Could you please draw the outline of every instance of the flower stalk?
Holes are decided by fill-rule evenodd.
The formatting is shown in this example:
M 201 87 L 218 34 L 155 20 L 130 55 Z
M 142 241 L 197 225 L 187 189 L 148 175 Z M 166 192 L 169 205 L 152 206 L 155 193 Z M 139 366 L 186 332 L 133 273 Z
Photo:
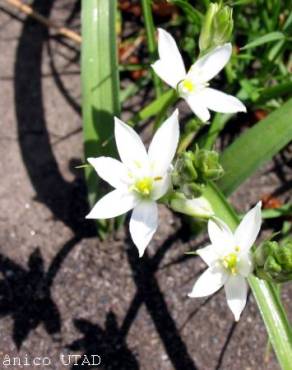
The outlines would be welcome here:
M 284 308 L 282 304 L 274 284 L 259 279 L 253 275 L 249 275 L 248 282 L 251 288 L 266 327 L 269 337 L 274 349 L 280 365 L 283 370 L 291 370 L 292 346 L 292 331 Z M 216 216 L 225 221 L 233 231 L 239 223 L 239 218 L 229 204 L 224 196 L 214 184 L 210 183 L 204 188 L 203 195 L 210 203 L 215 212 Z

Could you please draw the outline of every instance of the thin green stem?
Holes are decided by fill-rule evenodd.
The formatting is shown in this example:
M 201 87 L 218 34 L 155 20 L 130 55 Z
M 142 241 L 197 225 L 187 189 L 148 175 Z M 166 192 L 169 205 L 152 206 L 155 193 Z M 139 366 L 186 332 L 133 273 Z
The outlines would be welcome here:
M 147 41 L 149 54 L 152 62 L 157 58 L 157 48 L 155 36 L 155 28 L 152 13 L 151 1 L 149 0 L 141 0 L 144 20 L 145 24 Z M 162 83 L 158 76 L 157 76 L 153 70 L 151 70 L 152 77 L 155 89 L 156 97 L 159 97 L 162 93 Z
M 249 284 L 252 290 L 267 330 L 269 338 L 277 356 L 279 362 L 283 370 L 292 370 L 292 365 L 291 361 L 292 357 L 292 334 L 290 325 L 284 308 L 282 304 L 277 290 L 274 285 L 251 275 L 248 279 Z M 223 194 L 219 191 L 215 185 L 210 183 L 204 191 L 204 195 L 210 202 L 214 210 L 216 215 L 226 222 L 233 231 L 237 226 L 239 222 L 239 218 L 229 204 Z

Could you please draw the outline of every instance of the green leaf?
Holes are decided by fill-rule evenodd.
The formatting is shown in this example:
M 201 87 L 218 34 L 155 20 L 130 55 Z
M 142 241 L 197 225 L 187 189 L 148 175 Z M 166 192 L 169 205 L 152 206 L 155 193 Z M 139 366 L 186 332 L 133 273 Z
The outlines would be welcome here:
M 292 98 L 282 106 L 267 117 L 245 132 L 224 151 L 221 157 L 221 163 L 225 171 L 225 175 L 218 181 L 218 185 L 223 192 L 228 195 L 230 194 L 249 177 L 262 165 L 269 160 L 292 140 L 292 127 L 291 123 L 292 109 Z
M 161 112 L 161 107 L 163 107 L 175 101 L 177 95 L 175 90 L 171 89 L 173 90 L 169 90 L 149 104 L 149 105 L 142 109 L 141 111 L 134 115 L 128 123 L 133 126 L 139 122 L 147 119 L 155 115 L 159 114 L 160 110 Z
M 184 0 L 167 0 L 171 3 L 181 8 L 189 19 L 196 24 L 201 24 L 203 19 L 204 15 L 190 4 L 188 1 Z
M 152 12 L 151 0 L 142 0 L 142 7 L 144 20 L 145 24 L 147 40 L 148 49 L 150 57 L 152 63 L 157 57 L 157 48 L 155 36 L 155 27 L 153 19 Z M 157 98 L 158 97 L 162 94 L 162 83 L 160 79 L 151 67 L 150 69 L 153 81 Z
M 116 47 L 115 17 L 116 15 L 116 0 L 82 0 L 82 42 L 81 65 L 82 91 L 82 104 L 83 126 L 85 158 L 92 157 L 97 157 L 102 155 L 111 156 L 116 156 L 115 147 L 112 138 L 114 119 L 114 115 L 119 115 L 120 106 L 119 97 L 119 86 L 118 67 Z M 88 196 L 91 207 L 102 194 L 101 188 L 98 186 L 99 180 L 93 169 L 90 167 L 85 169 L 85 174 L 88 190 Z
M 271 32 L 254 40 L 243 47 L 239 49 L 243 50 L 250 49 L 251 49 L 270 42 L 274 41 L 283 40 L 285 39 L 285 35 L 282 32 L 276 31 L 275 32 Z
M 265 219 L 271 219 L 281 217 L 291 217 L 292 215 L 292 204 L 290 203 L 291 204 L 286 204 L 281 207 L 272 209 L 266 209 L 262 210 L 262 217 Z

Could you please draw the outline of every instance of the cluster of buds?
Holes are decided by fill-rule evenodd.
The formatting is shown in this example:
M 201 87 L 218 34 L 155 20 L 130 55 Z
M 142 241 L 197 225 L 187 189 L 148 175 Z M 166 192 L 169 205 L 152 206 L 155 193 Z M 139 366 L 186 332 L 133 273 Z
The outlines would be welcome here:
M 203 54 L 216 47 L 224 44 L 227 42 L 229 42 L 232 34 L 233 27 L 232 8 L 226 5 L 224 6 L 218 3 L 211 3 L 205 16 L 202 28 L 199 39 L 199 47 L 202 55 Z
M 188 199 L 192 199 L 201 196 L 202 190 L 207 180 L 216 180 L 222 176 L 224 171 L 219 162 L 219 157 L 217 152 L 198 148 L 194 152 L 188 151 L 181 154 L 176 161 L 174 169 L 172 173 L 172 180 L 174 188 L 181 193 Z
M 275 241 L 267 241 L 257 248 L 253 256 L 254 268 L 254 272 L 256 276 L 262 279 L 273 282 L 277 283 L 281 283 L 286 282 L 292 279 L 292 239 L 281 244 Z

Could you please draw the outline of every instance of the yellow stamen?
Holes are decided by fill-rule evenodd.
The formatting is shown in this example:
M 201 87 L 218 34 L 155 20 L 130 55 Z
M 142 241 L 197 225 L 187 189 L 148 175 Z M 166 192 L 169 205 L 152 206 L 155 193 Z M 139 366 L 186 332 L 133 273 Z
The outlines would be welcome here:
M 237 272 L 237 266 L 238 260 L 237 253 L 231 253 L 222 258 L 222 263 L 224 267 L 225 268 L 231 272 L 231 274 L 235 275 Z
M 191 93 L 192 92 L 195 90 L 195 86 L 193 82 L 191 80 L 187 79 L 186 79 L 182 81 L 182 87 L 186 90 Z
M 136 181 L 134 185 L 134 190 L 141 194 L 143 196 L 149 196 L 152 190 L 153 184 L 153 179 L 149 177 L 145 177 Z

